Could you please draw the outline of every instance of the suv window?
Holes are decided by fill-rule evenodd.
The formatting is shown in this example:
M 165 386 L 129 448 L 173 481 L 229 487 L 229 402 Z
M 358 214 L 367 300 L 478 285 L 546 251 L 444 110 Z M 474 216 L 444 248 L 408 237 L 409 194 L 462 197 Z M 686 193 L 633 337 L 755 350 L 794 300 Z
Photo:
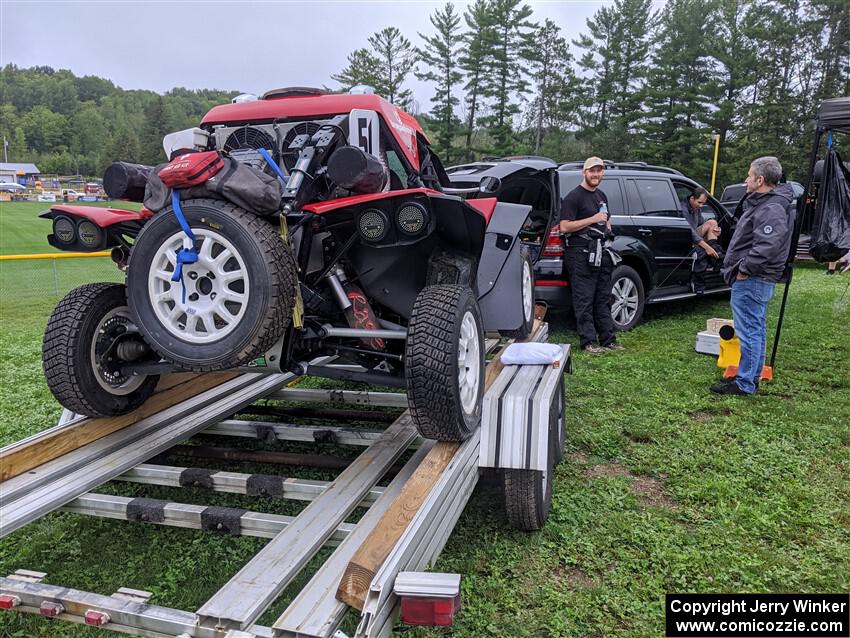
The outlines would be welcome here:
M 620 180 L 615 178 L 604 178 L 599 188 L 606 196 L 608 200 L 608 210 L 611 215 L 622 215 L 626 214 L 623 198 L 620 186 Z
M 724 189 L 720 199 L 723 202 L 739 202 L 746 194 L 746 184 L 737 184 L 728 186 Z
M 565 198 L 581 181 L 582 178 L 581 173 L 567 172 L 559 172 L 558 176 L 559 180 L 560 193 L 561 199 Z
M 668 181 L 663 179 L 644 179 L 634 179 L 642 202 L 644 207 L 644 214 L 656 216 L 678 217 L 680 214 L 676 199 Z

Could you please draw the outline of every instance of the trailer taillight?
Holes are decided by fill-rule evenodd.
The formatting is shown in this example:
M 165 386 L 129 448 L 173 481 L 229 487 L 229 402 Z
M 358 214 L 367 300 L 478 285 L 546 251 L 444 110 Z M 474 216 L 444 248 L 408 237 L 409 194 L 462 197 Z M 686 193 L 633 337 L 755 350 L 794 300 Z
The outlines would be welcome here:
M 438 626 L 452 626 L 455 614 L 460 610 L 460 574 L 451 574 L 412 572 L 401 572 L 397 575 L 393 590 L 401 599 L 400 616 L 402 622 L 411 625 Z
M 2 594 L 4 595 L 0 595 L 0 609 L 5 610 L 9 610 L 15 608 L 21 604 L 21 599 L 17 596 L 6 594 Z
M 460 593 L 453 598 L 436 598 L 402 597 L 401 602 L 401 621 L 406 624 L 432 626 L 451 626 L 455 615 L 460 609 Z
M 84 615 L 85 624 L 92 626 L 103 626 L 109 623 L 111 619 L 107 613 L 94 610 L 87 610 Z
M 64 612 L 64 606 L 58 602 L 45 601 L 40 604 L 39 612 L 41 615 L 50 618 L 55 618 Z
M 564 253 L 564 248 L 560 233 L 559 225 L 556 225 L 551 228 L 547 236 L 541 255 L 543 257 L 561 257 Z

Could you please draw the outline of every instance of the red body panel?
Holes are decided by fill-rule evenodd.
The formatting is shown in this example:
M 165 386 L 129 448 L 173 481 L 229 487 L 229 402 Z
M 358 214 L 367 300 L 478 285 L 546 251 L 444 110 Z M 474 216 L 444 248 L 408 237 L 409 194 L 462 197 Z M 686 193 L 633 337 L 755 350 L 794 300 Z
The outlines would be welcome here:
M 429 141 L 423 130 L 415 118 L 381 97 L 376 95 L 360 94 L 330 94 L 323 95 L 276 98 L 216 106 L 208 112 L 202 120 L 202 124 L 222 124 L 236 122 L 249 122 L 268 121 L 280 118 L 302 119 L 307 118 L 322 118 L 347 113 L 354 109 L 369 109 L 379 113 L 413 167 L 418 171 L 420 165 L 416 141 L 417 134 Z
M 492 198 L 472 199 L 466 200 L 469 205 L 481 212 L 488 224 L 498 202 L 497 198 Z
M 144 208 L 140 211 L 130 211 L 121 209 L 105 208 L 90 206 L 59 205 L 51 207 L 51 211 L 66 213 L 78 217 L 85 218 L 103 229 L 117 223 L 131 221 L 139 221 L 147 219 L 153 216 L 152 212 Z
M 317 214 L 324 214 L 337 209 L 369 202 L 401 196 L 418 194 L 433 195 L 441 195 L 443 194 L 429 188 L 413 188 L 393 191 L 353 196 L 310 204 L 303 207 L 303 210 Z

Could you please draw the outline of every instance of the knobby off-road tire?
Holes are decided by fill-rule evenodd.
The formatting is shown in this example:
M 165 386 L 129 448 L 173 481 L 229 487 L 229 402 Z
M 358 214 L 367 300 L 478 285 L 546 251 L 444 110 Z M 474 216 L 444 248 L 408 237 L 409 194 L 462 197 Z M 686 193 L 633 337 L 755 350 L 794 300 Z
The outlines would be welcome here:
M 536 531 L 542 529 L 548 517 L 551 505 L 555 466 L 563 456 L 565 437 L 563 414 L 564 399 L 562 378 L 552 399 L 549 416 L 547 467 L 546 471 L 518 469 L 507 469 L 503 471 L 505 507 L 507 520 L 512 527 L 524 531 Z
M 112 374 L 100 367 L 96 351 L 104 346 L 111 334 L 122 335 L 126 326 L 132 326 L 131 314 L 126 302 L 124 286 L 120 284 L 96 283 L 78 287 L 66 295 L 55 308 L 47 324 L 43 341 L 43 367 L 48 386 L 58 402 L 72 412 L 92 417 L 117 416 L 134 410 L 150 397 L 159 379 L 158 375 L 129 377 Z
M 481 317 L 476 298 L 469 287 L 458 285 L 436 285 L 424 288 L 416 298 L 410 318 L 406 345 L 405 366 L 408 398 L 411 414 L 419 432 L 423 437 L 444 441 L 463 441 L 480 425 L 484 382 L 484 342 Z
M 196 238 L 195 247 L 200 260 L 183 267 L 183 283 L 186 287 L 186 304 L 182 302 L 181 281 L 171 282 L 177 250 L 181 247 L 184 234 L 171 208 L 164 209 L 143 227 L 131 251 L 127 283 L 129 305 L 147 342 L 165 359 L 187 370 L 210 371 L 245 365 L 269 349 L 284 333 L 290 322 L 297 281 L 296 268 L 289 247 L 283 244 L 276 226 L 230 203 L 211 199 L 193 199 L 180 203 L 184 215 Z
M 513 339 L 525 339 L 530 335 L 533 328 L 534 320 L 535 295 L 534 288 L 534 268 L 530 253 L 527 247 L 521 246 L 521 266 L 520 270 L 522 298 L 521 299 L 522 306 L 523 322 L 516 330 L 500 331 L 500 335 L 506 338 Z

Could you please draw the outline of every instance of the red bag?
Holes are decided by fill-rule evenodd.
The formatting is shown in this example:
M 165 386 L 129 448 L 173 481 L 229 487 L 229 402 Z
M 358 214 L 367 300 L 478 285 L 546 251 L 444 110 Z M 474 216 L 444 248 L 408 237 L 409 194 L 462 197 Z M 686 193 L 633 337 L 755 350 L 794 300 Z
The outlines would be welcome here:
M 160 170 L 159 176 L 165 187 L 178 189 L 187 188 L 205 183 L 209 178 L 217 173 L 224 165 L 224 160 L 218 151 L 208 151 L 204 152 L 188 153 L 177 157 Z

